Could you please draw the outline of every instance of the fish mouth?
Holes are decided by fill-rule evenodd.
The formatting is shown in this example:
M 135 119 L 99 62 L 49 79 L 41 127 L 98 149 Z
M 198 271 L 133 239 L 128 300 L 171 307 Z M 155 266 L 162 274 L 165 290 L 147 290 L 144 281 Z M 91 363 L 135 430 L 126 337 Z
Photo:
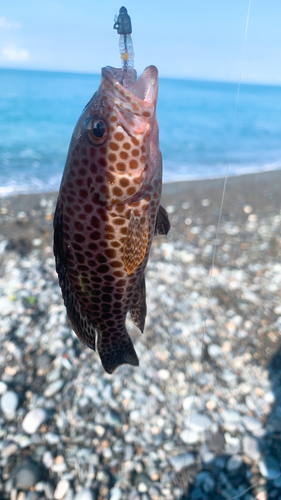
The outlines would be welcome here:
M 125 129 L 134 128 L 134 133 L 139 129 L 144 129 L 150 122 L 154 120 L 158 93 L 158 69 L 154 66 L 148 66 L 143 72 L 140 77 L 136 81 L 136 72 L 133 73 L 133 82 L 130 91 L 120 83 L 122 78 L 122 69 L 108 66 L 102 69 L 102 80 L 101 87 L 103 91 L 113 102 L 117 110 L 120 119 Z M 140 117 L 143 125 L 141 127 Z

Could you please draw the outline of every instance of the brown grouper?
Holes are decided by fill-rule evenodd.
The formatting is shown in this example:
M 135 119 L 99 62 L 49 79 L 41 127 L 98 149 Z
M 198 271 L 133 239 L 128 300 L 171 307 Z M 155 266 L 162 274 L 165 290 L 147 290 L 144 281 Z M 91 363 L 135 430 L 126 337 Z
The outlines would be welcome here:
M 160 204 L 162 181 L 162 166 L 156 110 L 158 87 L 158 70 L 150 65 L 133 85 L 130 92 L 120 83 L 122 70 L 108 67 L 102 69 L 102 80 L 99 88 L 83 111 L 74 130 L 59 193 L 54 219 L 54 250 L 57 271 L 64 301 L 71 324 L 79 339 L 90 348 L 95 350 L 97 336 L 97 347 L 104 369 L 110 374 L 120 365 L 127 363 L 136 366 L 139 362 L 133 345 L 125 326 L 126 315 L 129 310 L 131 317 L 136 326 L 143 332 L 146 314 L 145 279 L 144 275 L 154 234 L 167 234 L 170 227 L 166 211 Z

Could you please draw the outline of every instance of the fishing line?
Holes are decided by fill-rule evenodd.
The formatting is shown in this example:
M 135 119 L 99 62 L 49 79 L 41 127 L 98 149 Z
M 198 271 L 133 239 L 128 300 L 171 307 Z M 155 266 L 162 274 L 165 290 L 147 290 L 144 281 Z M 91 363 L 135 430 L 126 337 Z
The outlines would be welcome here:
M 213 246 L 213 252 L 211 266 L 209 274 L 208 290 L 202 332 L 200 339 L 201 356 L 201 366 L 203 366 L 203 353 L 204 339 L 207 329 L 206 322 L 207 324 L 208 308 L 213 278 L 213 271 L 214 269 L 218 246 L 218 237 L 220 232 L 222 212 L 225 195 L 230 163 L 232 152 L 235 123 L 239 98 L 242 75 L 242 69 L 248 29 L 251 6 L 251 0 L 249 0 L 246 21 L 244 36 L 241 55 L 240 67 L 240 71 L 237 88 L 234 112 L 230 137 L 230 143 L 225 174 L 220 206 L 215 238 Z M 196 393 L 197 380 L 196 379 L 196 371 L 195 373 L 195 389 L 193 393 L 193 401 L 190 413 L 188 430 L 190 434 L 191 419 L 194 412 L 194 404 Z M 247 491 L 249 491 L 255 485 L 252 485 L 242 493 L 229 499 L 230 500 L 237 499 Z

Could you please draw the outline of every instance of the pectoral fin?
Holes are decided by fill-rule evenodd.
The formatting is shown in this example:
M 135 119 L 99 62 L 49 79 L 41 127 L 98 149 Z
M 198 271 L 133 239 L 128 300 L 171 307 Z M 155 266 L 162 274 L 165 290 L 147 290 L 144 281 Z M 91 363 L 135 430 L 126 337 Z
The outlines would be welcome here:
M 155 236 L 160 235 L 167 235 L 170 229 L 170 224 L 166 210 L 160 205 L 159 210 L 157 216 L 155 228 Z
M 139 216 L 135 216 L 133 211 L 132 211 L 125 239 L 123 250 L 123 261 L 128 274 L 131 274 L 134 269 L 141 263 L 146 253 L 148 243 L 149 233 L 149 221 L 148 214 L 146 213 Z

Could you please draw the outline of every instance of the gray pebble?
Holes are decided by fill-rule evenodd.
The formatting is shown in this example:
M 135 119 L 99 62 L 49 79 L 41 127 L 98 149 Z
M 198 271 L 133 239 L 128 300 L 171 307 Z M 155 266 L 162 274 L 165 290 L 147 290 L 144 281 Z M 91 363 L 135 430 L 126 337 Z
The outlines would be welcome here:
M 48 481 L 44 485 L 44 491 L 46 496 L 48 500 L 52 500 L 57 497 L 54 496 L 54 487 L 52 483 Z
M 232 458 L 231 456 L 227 462 L 226 467 L 227 471 L 232 472 L 236 471 L 237 470 L 243 465 L 243 461 L 241 456 L 237 455 L 233 455 Z
M 51 468 L 52 464 L 53 466 L 54 458 L 51 452 L 49 451 L 45 451 L 43 455 L 42 460 L 43 463 L 47 469 Z
M 209 493 L 213 491 L 215 487 L 215 482 L 213 478 L 209 475 L 205 478 L 205 479 L 203 483 L 203 490 L 207 493 Z
M 11 478 L 14 480 L 16 488 L 24 490 L 27 490 L 36 484 L 41 478 L 41 470 L 38 465 L 30 461 L 28 461 L 17 466 L 12 470 L 11 474 Z
M 260 460 L 258 465 L 259 465 L 260 472 L 262 476 L 269 480 L 276 479 L 277 479 L 277 477 L 280 473 L 280 467 L 278 462 L 275 458 L 270 455 L 266 455 Z
M 273 479 L 273 484 L 276 488 L 281 489 L 281 474 L 279 477 L 274 480 Z
M 241 416 L 237 411 L 233 410 L 224 410 L 221 415 L 224 422 L 229 423 L 236 423 L 240 421 L 241 420 Z
M 71 487 L 66 494 L 64 498 L 64 500 L 73 500 L 74 496 L 74 491 Z
M 54 444 L 58 444 L 60 441 L 60 437 L 59 435 L 52 432 L 49 432 L 45 434 L 45 438 L 48 443 L 52 445 Z
M 192 490 L 190 497 L 191 500 L 202 500 L 203 497 L 204 499 L 204 495 L 201 488 L 199 487 L 197 487 Z
M 61 376 L 61 369 L 57 368 L 59 369 L 55 369 L 48 373 L 47 377 L 46 378 L 49 383 L 52 382 L 57 381 Z
M 50 367 L 52 360 L 51 356 L 47 353 L 42 353 L 44 354 L 39 355 L 36 360 L 36 365 L 37 369 L 45 369 Z
M 75 495 L 74 500 L 94 500 L 94 496 L 92 491 L 88 488 L 85 488 L 81 490 Z
M 216 359 L 217 357 L 221 357 L 222 353 L 222 350 L 220 346 L 216 344 L 212 344 L 208 346 L 208 352 L 209 356 L 213 359 Z
M 191 430 L 192 429 L 184 429 L 180 434 L 180 439 L 186 444 L 193 444 L 198 442 L 199 440 L 200 442 L 200 434 Z
M 25 497 L 25 500 L 38 500 L 38 496 L 36 492 L 34 491 L 28 491 Z
M 110 493 L 110 500 L 121 500 L 122 496 L 122 490 L 119 488 L 117 487 L 113 487 L 115 488 L 111 488 Z
M 260 448 L 259 443 L 257 439 L 251 436 L 247 435 L 243 437 L 243 450 L 245 454 L 246 455 L 253 460 L 258 460 L 260 457 Z
M 54 498 L 55 500 L 59 500 L 63 499 L 69 489 L 70 485 L 69 481 L 65 480 L 66 479 L 61 479 L 58 483 L 54 492 Z
M 192 465 L 195 461 L 195 458 L 193 454 L 186 452 L 187 453 L 180 454 L 169 458 L 170 463 L 177 472 L 188 466 Z
M 223 449 L 225 444 L 225 440 L 224 435 L 220 432 L 216 432 L 218 433 L 212 434 L 212 435 L 209 442 L 209 447 L 211 451 L 216 452 L 221 452 Z
M 119 415 L 115 411 L 110 409 L 106 414 L 105 416 L 105 420 L 108 425 L 113 426 L 120 426 L 121 424 L 121 420 Z
M 28 412 L 24 418 L 22 424 L 23 430 L 28 434 L 32 434 L 36 433 L 36 432 L 42 424 L 47 418 L 47 413 L 44 409 L 38 408 Z
M 3 412 L 6 416 L 13 415 L 17 409 L 19 404 L 19 398 L 17 394 L 13 391 L 12 392 L 11 390 L 4 393 L 1 398 L 1 408 Z
M 0 381 L 0 395 L 4 394 L 7 391 L 8 387 L 6 383 L 2 381 Z
M 61 390 L 64 385 L 64 380 L 60 379 L 52 383 L 45 389 L 44 394 L 47 397 L 51 397 Z
M 11 300 L 4 296 L 0 298 L 0 307 L 1 315 L 4 317 L 9 315 L 15 312 L 16 311 L 16 307 L 15 303 L 11 301 Z
M 1 454 L 2 458 L 7 458 L 16 453 L 18 449 L 18 445 L 16 443 L 6 442 L 7 443 L 3 443 Z
M 253 417 L 247 415 L 242 418 L 242 421 L 245 427 L 249 432 L 253 432 L 257 430 L 261 427 L 262 427 L 262 423 L 257 419 Z
M 189 428 L 198 433 L 206 431 L 211 425 L 211 421 L 209 417 L 205 415 L 197 413 L 195 413 L 185 419 L 185 424 L 187 428 Z

